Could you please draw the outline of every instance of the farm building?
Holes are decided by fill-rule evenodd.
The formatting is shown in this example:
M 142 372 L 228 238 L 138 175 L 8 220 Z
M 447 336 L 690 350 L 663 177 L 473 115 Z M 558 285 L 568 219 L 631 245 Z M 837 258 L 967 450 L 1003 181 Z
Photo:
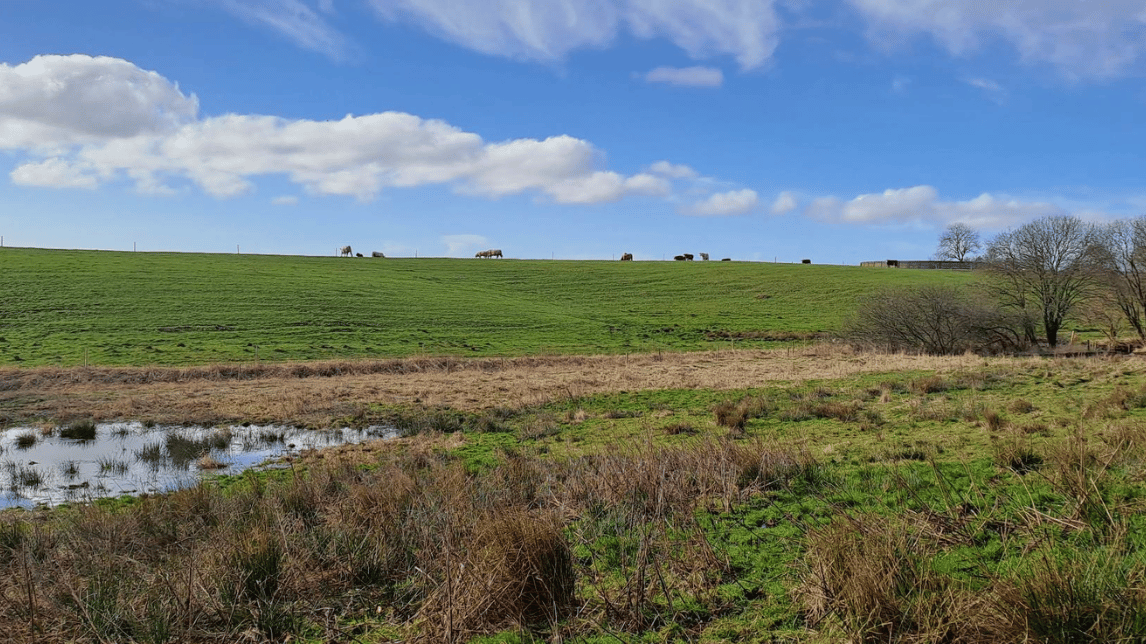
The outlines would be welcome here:
M 945 270 L 972 270 L 985 267 L 983 262 L 967 261 L 927 260 L 894 260 L 890 259 L 881 261 L 866 261 L 860 263 L 860 267 L 899 268 Z

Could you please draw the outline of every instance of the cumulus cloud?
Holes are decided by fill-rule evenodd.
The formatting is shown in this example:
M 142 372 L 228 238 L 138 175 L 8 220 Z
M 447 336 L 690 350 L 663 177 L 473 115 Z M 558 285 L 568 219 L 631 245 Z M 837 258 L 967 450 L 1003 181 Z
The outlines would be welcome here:
M 889 36 L 929 35 L 955 55 L 965 55 L 978 49 L 985 43 L 998 38 L 1012 45 L 1025 61 L 1050 63 L 1072 77 L 1105 77 L 1121 73 L 1140 58 L 1146 46 L 1146 13 L 1140 0 L 1103 0 L 1099 2 L 1080 2 L 1076 0 L 1042 0 L 1035 2 L 1023 0 L 846 0 L 868 19 L 872 37 L 885 42 Z
M 664 38 L 697 59 L 721 54 L 733 56 L 744 69 L 759 67 L 770 59 L 777 45 L 777 33 L 780 26 L 773 0 L 470 0 L 464 3 L 453 0 L 368 0 L 379 16 L 388 21 L 413 23 L 447 40 L 483 53 L 521 59 L 549 62 L 561 60 L 571 51 L 587 48 L 605 48 L 623 31 L 643 39 Z
M 10 177 L 13 183 L 18 185 L 44 187 L 60 187 L 94 189 L 99 185 L 98 177 L 91 172 L 91 168 L 72 164 L 60 159 L 53 158 L 37 163 L 26 163 L 19 166 L 10 173 Z
M 1067 214 L 1060 206 L 1044 202 L 1024 201 L 1003 196 L 995 196 L 985 193 L 967 201 L 941 201 L 934 187 L 924 185 L 901 189 L 889 189 L 882 193 L 860 195 L 847 202 L 835 197 L 823 197 L 813 200 L 804 211 L 805 216 L 825 221 L 858 224 L 934 223 L 942 225 L 957 222 L 988 229 L 1000 229 L 1044 216 Z
M 689 166 L 681 164 L 673 164 L 667 161 L 663 160 L 651 164 L 648 169 L 650 173 L 673 179 L 686 179 L 698 177 L 698 173 Z
M 783 215 L 793 211 L 797 208 L 797 201 L 794 193 L 786 191 L 780 193 L 771 206 L 770 210 L 773 215 Z
M 487 238 L 483 236 L 474 234 L 454 234 L 450 235 L 446 235 L 441 238 L 442 243 L 446 245 L 448 255 L 454 255 L 470 251 L 475 248 L 484 249 L 489 245 Z
M 647 82 L 654 83 L 663 83 L 676 86 L 695 87 L 720 87 L 723 82 L 723 75 L 720 69 L 711 67 L 695 66 L 683 68 L 667 67 L 662 66 L 647 72 L 644 77 Z
M 0 63 L 0 149 L 49 148 L 147 134 L 170 133 L 196 119 L 198 104 L 197 97 L 184 95 L 176 85 L 154 72 L 142 70 L 128 61 L 106 57 L 48 55 L 36 57 L 25 63 L 13 66 Z
M 712 194 L 706 199 L 693 204 L 685 210 L 686 214 L 701 216 L 725 216 L 746 214 L 758 204 L 758 196 L 756 192 L 750 189 L 744 189 Z
M 602 169 L 604 155 L 587 141 L 568 136 L 491 142 L 439 120 L 427 120 L 407 113 L 385 112 L 325 121 L 283 119 L 274 116 L 233 114 L 197 119 L 197 99 L 183 95 L 175 84 L 120 59 L 75 56 L 38 58 L 17 67 L 0 67 L 0 147 L 39 157 L 14 170 L 12 180 L 25 185 L 90 188 L 105 182 L 126 179 L 134 182 L 138 191 L 153 194 L 173 191 L 172 182 L 189 182 L 214 197 L 225 198 L 252 192 L 257 176 L 282 175 L 312 194 L 350 196 L 367 201 L 384 189 L 443 184 L 463 193 L 493 198 L 532 192 L 564 204 L 606 203 L 634 195 L 667 196 L 672 190 L 667 177 L 692 177 L 691 168 L 660 162 L 647 172 L 627 176 Z

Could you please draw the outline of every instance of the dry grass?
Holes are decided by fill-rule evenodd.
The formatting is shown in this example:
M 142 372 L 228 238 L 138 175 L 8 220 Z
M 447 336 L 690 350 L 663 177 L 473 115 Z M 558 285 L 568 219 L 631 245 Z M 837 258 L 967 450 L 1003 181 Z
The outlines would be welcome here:
M 839 345 L 823 344 L 796 350 L 695 352 L 597 356 L 528 357 L 495 359 L 411 358 L 401 360 L 210 366 L 186 368 L 0 368 L 0 425 L 43 418 L 64 422 L 83 417 L 99 421 L 124 418 L 162 422 L 277 422 L 322 426 L 357 413 L 362 402 L 393 404 L 417 403 L 468 410 L 496 407 L 517 407 L 601 393 L 653 389 L 741 389 L 769 382 L 840 378 L 866 373 L 923 370 L 944 374 L 991 364 L 1013 365 L 1026 359 L 983 358 L 972 356 L 939 357 L 858 353 Z

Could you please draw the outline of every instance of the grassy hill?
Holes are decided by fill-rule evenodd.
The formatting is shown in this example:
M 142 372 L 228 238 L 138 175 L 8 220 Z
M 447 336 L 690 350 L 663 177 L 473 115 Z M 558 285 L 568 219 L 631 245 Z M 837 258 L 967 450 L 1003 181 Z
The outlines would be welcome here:
M 3 248 L 0 257 L 0 364 L 44 365 L 104 364 L 109 365 L 176 365 L 255 360 L 295 360 L 427 354 L 498 355 L 593 353 L 703 349 L 747 343 L 757 346 L 836 330 L 858 297 L 886 284 L 970 281 L 970 274 L 952 272 L 865 269 L 856 267 L 730 262 L 636 262 L 440 259 L 358 259 L 280 256 L 44 250 Z

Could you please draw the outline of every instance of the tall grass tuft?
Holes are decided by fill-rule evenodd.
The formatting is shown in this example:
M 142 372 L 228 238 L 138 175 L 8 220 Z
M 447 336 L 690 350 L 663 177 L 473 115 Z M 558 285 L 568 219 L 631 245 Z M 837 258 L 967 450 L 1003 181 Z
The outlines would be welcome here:
M 74 422 L 59 430 L 59 434 L 61 438 L 83 441 L 90 441 L 96 439 L 97 430 L 95 422 L 89 419 Z
M 465 556 L 454 561 L 445 579 L 426 600 L 419 615 L 426 632 L 439 641 L 465 641 L 474 635 L 512 628 L 553 624 L 568 615 L 574 600 L 575 576 L 571 550 L 564 534 L 559 516 L 551 512 L 515 511 L 481 520 L 474 528 Z

